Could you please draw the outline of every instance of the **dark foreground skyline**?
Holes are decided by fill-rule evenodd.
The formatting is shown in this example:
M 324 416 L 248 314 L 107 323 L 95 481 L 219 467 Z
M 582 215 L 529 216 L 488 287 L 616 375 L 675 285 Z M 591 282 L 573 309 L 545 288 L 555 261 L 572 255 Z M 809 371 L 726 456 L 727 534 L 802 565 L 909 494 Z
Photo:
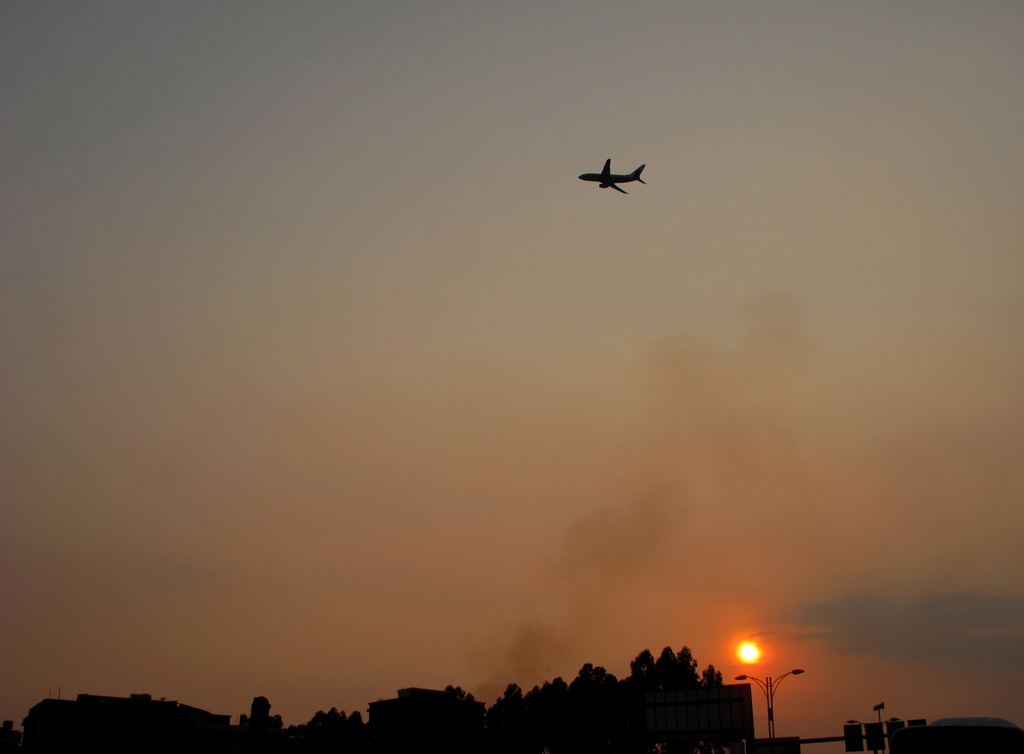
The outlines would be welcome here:
M 115 697 L 80 694 L 74 699 L 45 699 L 33 706 L 22 723 L 24 736 L 6 721 L 0 743 L 5 751 L 20 743 L 25 751 L 56 752 L 81 748 L 127 751 L 174 752 L 199 749 L 207 752 L 282 754 L 313 752 L 395 754 L 413 749 L 458 754 L 484 752 L 491 754 L 568 754 L 574 751 L 638 754 L 666 750 L 724 754 L 732 743 L 745 740 L 747 747 L 769 746 L 770 728 L 757 732 L 751 699 L 759 689 L 772 701 L 784 676 L 805 674 L 800 668 L 775 678 L 767 687 L 743 674 L 735 680 L 752 682 L 726 687 L 721 673 L 711 664 L 702 670 L 686 645 L 677 651 L 666 646 L 657 657 L 645 649 L 630 662 L 630 674 L 620 680 L 604 668 L 587 662 L 568 684 L 560 676 L 526 691 L 510 682 L 490 707 L 459 687 L 450 685 L 441 690 L 402 688 L 395 698 L 371 701 L 366 711 L 320 710 L 306 723 L 287 724 L 265 696 L 254 697 L 248 714 L 222 715 L 148 694 Z M 860 726 L 847 719 L 842 733 L 857 746 L 863 734 L 869 750 L 883 729 L 881 724 Z M 883 728 L 887 736 L 906 726 L 924 726 L 927 720 L 890 718 Z M 824 753 L 842 742 L 842 735 L 824 738 L 800 737 Z M 749 644 L 744 653 L 751 660 L 756 653 Z M 880 720 L 885 704 L 874 705 Z
M 620 681 L 602 667 L 586 663 L 569 683 L 558 677 L 525 691 L 511 682 L 489 708 L 459 687 L 449 686 L 442 691 L 403 688 L 395 699 L 371 701 L 366 722 L 361 711 L 320 710 L 307 723 L 287 725 L 265 697 L 255 697 L 249 713 L 234 719 L 173 701 L 155 700 L 148 694 L 132 694 L 128 699 L 80 694 L 73 700 L 48 699 L 33 706 L 24 722 L 23 747 L 29 751 L 60 751 L 66 748 L 98 746 L 114 751 L 143 749 L 170 752 L 200 747 L 207 751 L 326 752 L 400 752 L 415 748 L 452 754 L 484 751 L 511 754 L 567 753 L 580 750 L 626 754 L 646 752 L 654 745 L 645 738 L 645 699 L 652 691 L 721 688 L 724 679 L 712 664 L 701 671 L 687 646 L 675 652 L 668 646 L 656 658 L 646 649 L 630 663 L 631 673 Z

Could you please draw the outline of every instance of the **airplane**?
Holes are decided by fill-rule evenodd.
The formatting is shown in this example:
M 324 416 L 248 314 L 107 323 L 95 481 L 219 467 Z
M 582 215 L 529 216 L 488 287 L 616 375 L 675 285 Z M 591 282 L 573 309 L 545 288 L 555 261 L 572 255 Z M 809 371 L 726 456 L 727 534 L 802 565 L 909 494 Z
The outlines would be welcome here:
M 629 194 L 615 184 L 620 183 L 636 181 L 646 184 L 639 176 L 645 167 L 645 163 L 630 174 L 610 174 L 610 157 L 606 162 L 601 173 L 587 173 L 579 176 L 580 180 L 595 182 L 600 182 L 600 188 L 606 188 L 611 187 L 624 194 Z

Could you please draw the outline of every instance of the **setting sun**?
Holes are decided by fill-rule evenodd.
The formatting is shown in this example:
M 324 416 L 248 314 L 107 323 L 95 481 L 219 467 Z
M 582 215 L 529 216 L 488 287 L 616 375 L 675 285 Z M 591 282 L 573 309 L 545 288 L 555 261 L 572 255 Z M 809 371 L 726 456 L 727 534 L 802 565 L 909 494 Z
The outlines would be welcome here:
M 739 649 L 739 655 L 744 662 L 752 662 L 756 661 L 760 653 L 758 649 L 755 645 L 747 643 L 742 645 Z

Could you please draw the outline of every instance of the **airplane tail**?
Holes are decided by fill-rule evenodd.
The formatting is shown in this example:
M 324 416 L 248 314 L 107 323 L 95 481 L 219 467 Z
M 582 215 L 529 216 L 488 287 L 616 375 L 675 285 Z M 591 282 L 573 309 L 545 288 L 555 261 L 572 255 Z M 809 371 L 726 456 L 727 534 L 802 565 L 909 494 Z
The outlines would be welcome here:
M 647 165 L 643 164 L 635 170 L 631 175 L 631 179 L 632 178 L 646 185 L 646 182 L 641 179 L 640 175 L 646 166 Z

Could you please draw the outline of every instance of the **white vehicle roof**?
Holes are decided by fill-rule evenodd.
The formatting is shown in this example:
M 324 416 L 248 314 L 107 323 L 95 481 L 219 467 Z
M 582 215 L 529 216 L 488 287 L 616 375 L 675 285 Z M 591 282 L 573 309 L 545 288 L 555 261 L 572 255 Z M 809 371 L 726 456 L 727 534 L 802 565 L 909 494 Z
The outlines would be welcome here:
M 1004 727 L 1022 730 L 1018 726 L 1002 718 L 988 717 L 956 717 L 954 718 L 944 718 L 933 721 L 929 726 L 971 726 Z

